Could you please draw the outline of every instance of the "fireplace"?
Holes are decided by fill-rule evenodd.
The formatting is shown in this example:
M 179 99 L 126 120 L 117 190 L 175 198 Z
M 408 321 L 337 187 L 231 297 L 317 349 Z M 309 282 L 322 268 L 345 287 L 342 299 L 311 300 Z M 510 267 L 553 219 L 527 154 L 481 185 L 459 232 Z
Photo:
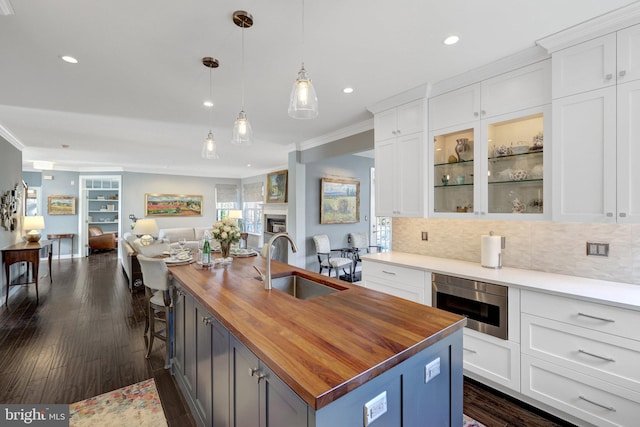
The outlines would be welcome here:
M 274 234 L 287 231 L 286 215 L 278 214 L 264 214 L 264 243 L 267 244 Z M 286 239 L 278 239 L 275 243 L 272 253 L 272 259 L 286 263 L 288 263 L 288 248 Z

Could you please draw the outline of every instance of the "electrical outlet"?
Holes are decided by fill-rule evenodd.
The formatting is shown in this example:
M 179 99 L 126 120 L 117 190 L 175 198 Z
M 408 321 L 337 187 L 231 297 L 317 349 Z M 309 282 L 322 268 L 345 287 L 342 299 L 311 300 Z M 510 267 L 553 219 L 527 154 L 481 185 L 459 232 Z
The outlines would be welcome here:
M 601 256 L 608 257 L 609 253 L 609 243 L 602 243 L 586 242 L 586 254 L 589 256 Z
M 424 241 L 428 241 L 428 232 L 424 231 L 422 232 L 421 233 L 421 239 Z
M 435 377 L 440 374 L 440 359 L 439 357 L 429 363 L 425 366 L 425 384 L 427 383 Z
M 369 401 L 364 405 L 364 426 L 366 427 L 385 413 L 387 412 L 387 398 L 386 391 L 384 391 Z

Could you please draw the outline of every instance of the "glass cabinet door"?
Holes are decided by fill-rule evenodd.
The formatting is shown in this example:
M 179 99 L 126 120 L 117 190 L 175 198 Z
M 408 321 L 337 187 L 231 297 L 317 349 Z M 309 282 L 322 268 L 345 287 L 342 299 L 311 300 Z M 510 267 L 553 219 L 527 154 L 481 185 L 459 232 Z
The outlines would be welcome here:
M 434 136 L 433 141 L 434 170 L 433 183 L 434 187 L 433 202 L 434 213 L 473 213 L 474 197 L 474 129 L 471 128 Z
M 544 188 L 543 183 L 543 133 L 544 129 L 543 114 L 541 113 L 506 121 L 488 124 L 486 129 L 487 135 L 487 188 L 487 210 L 489 214 L 496 213 L 539 214 L 543 213 Z

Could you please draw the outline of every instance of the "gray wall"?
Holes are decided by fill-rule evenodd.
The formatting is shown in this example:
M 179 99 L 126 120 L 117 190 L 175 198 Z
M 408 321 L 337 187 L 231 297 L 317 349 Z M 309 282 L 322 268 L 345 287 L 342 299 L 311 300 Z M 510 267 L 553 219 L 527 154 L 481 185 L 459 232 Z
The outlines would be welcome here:
M 14 189 L 17 183 L 22 187 L 22 152 L 8 142 L 4 138 L 0 137 L 0 192 L 3 196 L 6 191 Z M 9 246 L 21 240 L 23 233 L 21 229 L 22 222 L 20 218 L 18 222 L 18 228 L 14 231 L 8 231 L 0 226 L 0 247 L 4 247 Z M 4 270 L 4 265 L 0 265 L 1 269 L 0 290 L 0 302 L 4 304 L 6 293 L 6 286 Z M 22 217 L 22 203 L 21 202 L 17 216 Z
M 370 177 L 370 171 L 374 164 L 374 159 L 353 155 L 344 155 L 306 164 L 305 194 L 306 204 L 305 227 L 306 238 L 305 243 L 307 256 L 306 261 L 306 269 L 317 270 L 318 266 L 317 258 L 312 236 L 319 234 L 328 234 L 332 248 L 338 249 L 344 247 L 348 247 L 347 236 L 349 232 L 369 232 L 371 219 L 369 215 L 371 186 Z M 321 177 L 356 180 L 360 182 L 360 222 L 351 224 L 320 224 L 320 191 Z
M 43 171 L 43 175 L 53 176 L 53 180 L 43 180 L 41 188 L 41 212 L 44 217 L 46 229 L 41 232 L 43 237 L 46 238 L 47 234 L 75 234 L 74 245 L 74 256 L 78 256 L 80 245 L 78 240 L 79 226 L 79 211 L 81 204 L 79 198 L 79 176 L 78 172 L 59 171 Z M 76 215 L 49 215 L 47 211 L 48 201 L 48 196 L 72 196 L 76 198 Z M 68 257 L 71 251 L 71 241 L 63 238 L 60 242 L 60 255 Z M 53 251 L 55 258 L 58 254 L 58 245 L 56 241 L 53 246 Z

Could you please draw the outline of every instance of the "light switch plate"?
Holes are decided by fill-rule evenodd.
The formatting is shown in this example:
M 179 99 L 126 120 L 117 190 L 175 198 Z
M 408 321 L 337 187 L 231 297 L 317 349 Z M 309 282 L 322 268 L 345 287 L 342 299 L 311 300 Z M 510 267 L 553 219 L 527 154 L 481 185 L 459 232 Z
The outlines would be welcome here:
M 369 401 L 364 405 L 364 426 L 367 427 L 374 421 L 387 412 L 387 398 L 386 391 L 384 391 Z

